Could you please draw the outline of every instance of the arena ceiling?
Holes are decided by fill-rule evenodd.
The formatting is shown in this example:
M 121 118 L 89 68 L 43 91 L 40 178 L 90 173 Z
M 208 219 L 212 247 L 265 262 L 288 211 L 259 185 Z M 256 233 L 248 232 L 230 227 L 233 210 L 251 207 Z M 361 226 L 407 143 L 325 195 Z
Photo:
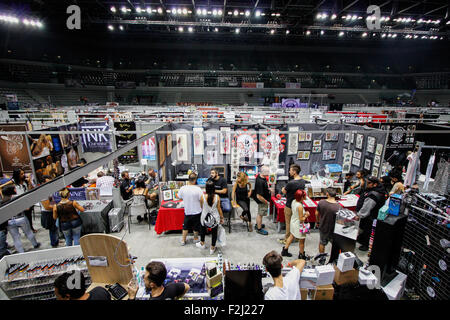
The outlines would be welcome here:
M 324 39 L 340 37 L 351 38 L 360 38 L 364 32 L 368 32 L 367 38 L 382 39 L 391 34 L 398 34 L 394 38 L 408 39 L 414 35 L 447 39 L 450 33 L 449 0 L 425 0 L 421 1 L 401 0 L 252 0 L 245 1 L 227 0 L 144 0 L 111 1 L 91 0 L 35 0 L 31 1 L 7 0 L 0 3 L 0 15 L 15 15 L 21 23 L 28 17 L 39 20 L 45 30 L 66 32 L 67 7 L 75 4 L 81 8 L 81 29 L 92 33 L 121 32 L 129 35 L 147 33 L 154 35 L 165 35 L 177 33 L 209 34 L 241 36 L 248 35 L 282 37 L 315 37 Z M 366 8 L 376 4 L 381 10 L 381 27 L 373 32 L 367 29 L 366 19 L 369 15 Z

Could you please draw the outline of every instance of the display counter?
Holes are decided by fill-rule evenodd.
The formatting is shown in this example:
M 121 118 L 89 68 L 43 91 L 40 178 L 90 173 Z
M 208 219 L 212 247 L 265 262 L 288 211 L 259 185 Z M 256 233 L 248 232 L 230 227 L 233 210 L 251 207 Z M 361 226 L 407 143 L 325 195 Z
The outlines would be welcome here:
M 5 256 L 0 261 L 0 288 L 2 299 L 19 300 L 52 300 L 56 299 L 54 292 L 54 280 L 63 273 L 72 270 L 81 270 L 86 277 L 88 284 L 90 283 L 90 278 L 80 246 L 67 247 L 35 251 Z

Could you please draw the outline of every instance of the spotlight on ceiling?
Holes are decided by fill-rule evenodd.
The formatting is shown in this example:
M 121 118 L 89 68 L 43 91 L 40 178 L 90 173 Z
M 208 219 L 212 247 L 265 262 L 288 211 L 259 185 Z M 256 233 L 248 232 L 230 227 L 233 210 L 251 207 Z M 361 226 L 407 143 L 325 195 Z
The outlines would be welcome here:
M 275 32 L 275 30 L 273 28 L 270 32 L 271 35 L 272 33 L 272 36 Z
M 246 17 L 250 16 L 250 11 L 246 10 L 248 11 L 245 11 L 245 15 Z
M 288 30 L 286 30 L 286 34 L 289 34 L 291 32 Z
M 367 37 L 367 32 L 364 32 L 362 35 L 362 37 Z
M 255 12 L 255 16 L 258 17 L 262 16 L 261 15 L 261 11 L 259 10 L 258 10 Z
M 331 20 L 335 20 L 337 16 L 338 15 L 334 14 L 331 16 Z
M 342 30 L 339 34 L 340 37 L 344 36 L 344 32 Z
M 310 30 L 306 31 L 306 35 L 308 36 L 312 33 L 309 31 Z
M 238 16 L 239 14 L 238 10 L 235 10 L 233 13 L 234 16 Z
M 122 32 L 124 30 L 123 26 L 119 26 L 119 28 Z
M 121 9 L 122 13 L 127 13 L 127 8 L 124 6 L 122 6 Z
M 108 29 L 112 31 L 114 30 L 114 27 L 112 25 L 108 25 Z
M 188 31 L 192 33 L 193 32 L 193 28 L 191 26 L 190 28 L 189 26 Z
M 116 9 L 113 5 L 110 9 L 111 12 L 115 13 L 116 11 Z
M 136 11 L 139 15 L 142 11 L 140 7 L 136 7 Z
M 235 31 L 236 34 L 239 34 L 240 33 L 240 29 L 238 28 L 236 28 Z
M 184 32 L 184 28 L 183 27 L 179 27 L 178 30 L 180 32 Z

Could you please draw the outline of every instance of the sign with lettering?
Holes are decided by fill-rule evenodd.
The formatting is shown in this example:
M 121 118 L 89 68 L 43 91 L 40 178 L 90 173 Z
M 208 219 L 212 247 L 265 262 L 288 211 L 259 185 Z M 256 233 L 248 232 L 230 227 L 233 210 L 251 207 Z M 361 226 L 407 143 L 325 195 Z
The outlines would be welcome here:
M 87 133 L 81 135 L 82 144 L 83 152 L 100 152 L 104 153 L 112 151 L 111 146 L 110 139 L 110 135 L 102 133 L 102 131 L 109 131 L 110 128 L 107 122 L 86 122 L 78 124 L 78 131 L 86 131 Z

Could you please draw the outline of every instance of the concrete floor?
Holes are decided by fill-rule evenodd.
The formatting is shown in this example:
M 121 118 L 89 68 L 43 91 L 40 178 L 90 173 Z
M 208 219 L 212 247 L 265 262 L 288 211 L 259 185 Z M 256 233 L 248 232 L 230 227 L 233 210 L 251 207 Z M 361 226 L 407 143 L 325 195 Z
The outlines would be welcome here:
M 130 235 L 127 228 L 123 228 L 120 232 L 111 234 L 124 239 L 128 246 L 130 254 L 137 256 L 136 264 L 138 268 L 143 267 L 152 259 L 159 258 L 176 258 L 205 257 L 209 256 L 209 248 L 211 241 L 211 236 L 206 236 L 206 243 L 208 250 L 201 250 L 194 246 L 192 234 L 188 235 L 188 242 L 186 246 L 180 246 L 181 232 L 171 232 L 157 235 L 153 225 L 149 231 L 147 223 L 138 224 L 135 217 L 132 222 Z M 281 252 L 282 246 L 277 240 L 284 237 L 284 230 L 277 232 L 277 224 L 272 221 L 272 216 L 262 218 L 269 235 L 265 236 L 252 232 L 248 232 L 243 222 L 239 219 L 232 220 L 232 232 L 228 233 L 227 227 L 227 245 L 223 248 L 218 247 L 225 258 L 234 263 L 262 263 L 262 258 L 268 251 L 275 250 Z M 32 224 L 39 231 L 34 235 L 41 244 L 41 249 L 34 249 L 26 237 L 22 233 L 22 242 L 26 252 L 34 250 L 47 249 L 51 248 L 48 231 L 42 228 L 40 224 L 40 214 L 36 213 Z M 313 230 L 306 240 L 305 251 L 307 255 L 313 256 L 318 253 L 319 234 L 317 230 Z M 293 261 L 298 255 L 298 243 L 293 243 L 288 251 L 294 255 L 290 258 L 285 257 L 284 261 Z M 357 247 L 355 254 L 364 262 L 368 261 L 367 252 L 358 251 Z M 255 223 L 257 205 L 252 199 L 251 208 L 252 222 Z M 11 237 L 8 233 L 8 245 L 14 245 Z M 331 250 L 331 243 L 325 247 L 328 254 Z M 61 238 L 59 246 L 64 246 L 65 242 Z

